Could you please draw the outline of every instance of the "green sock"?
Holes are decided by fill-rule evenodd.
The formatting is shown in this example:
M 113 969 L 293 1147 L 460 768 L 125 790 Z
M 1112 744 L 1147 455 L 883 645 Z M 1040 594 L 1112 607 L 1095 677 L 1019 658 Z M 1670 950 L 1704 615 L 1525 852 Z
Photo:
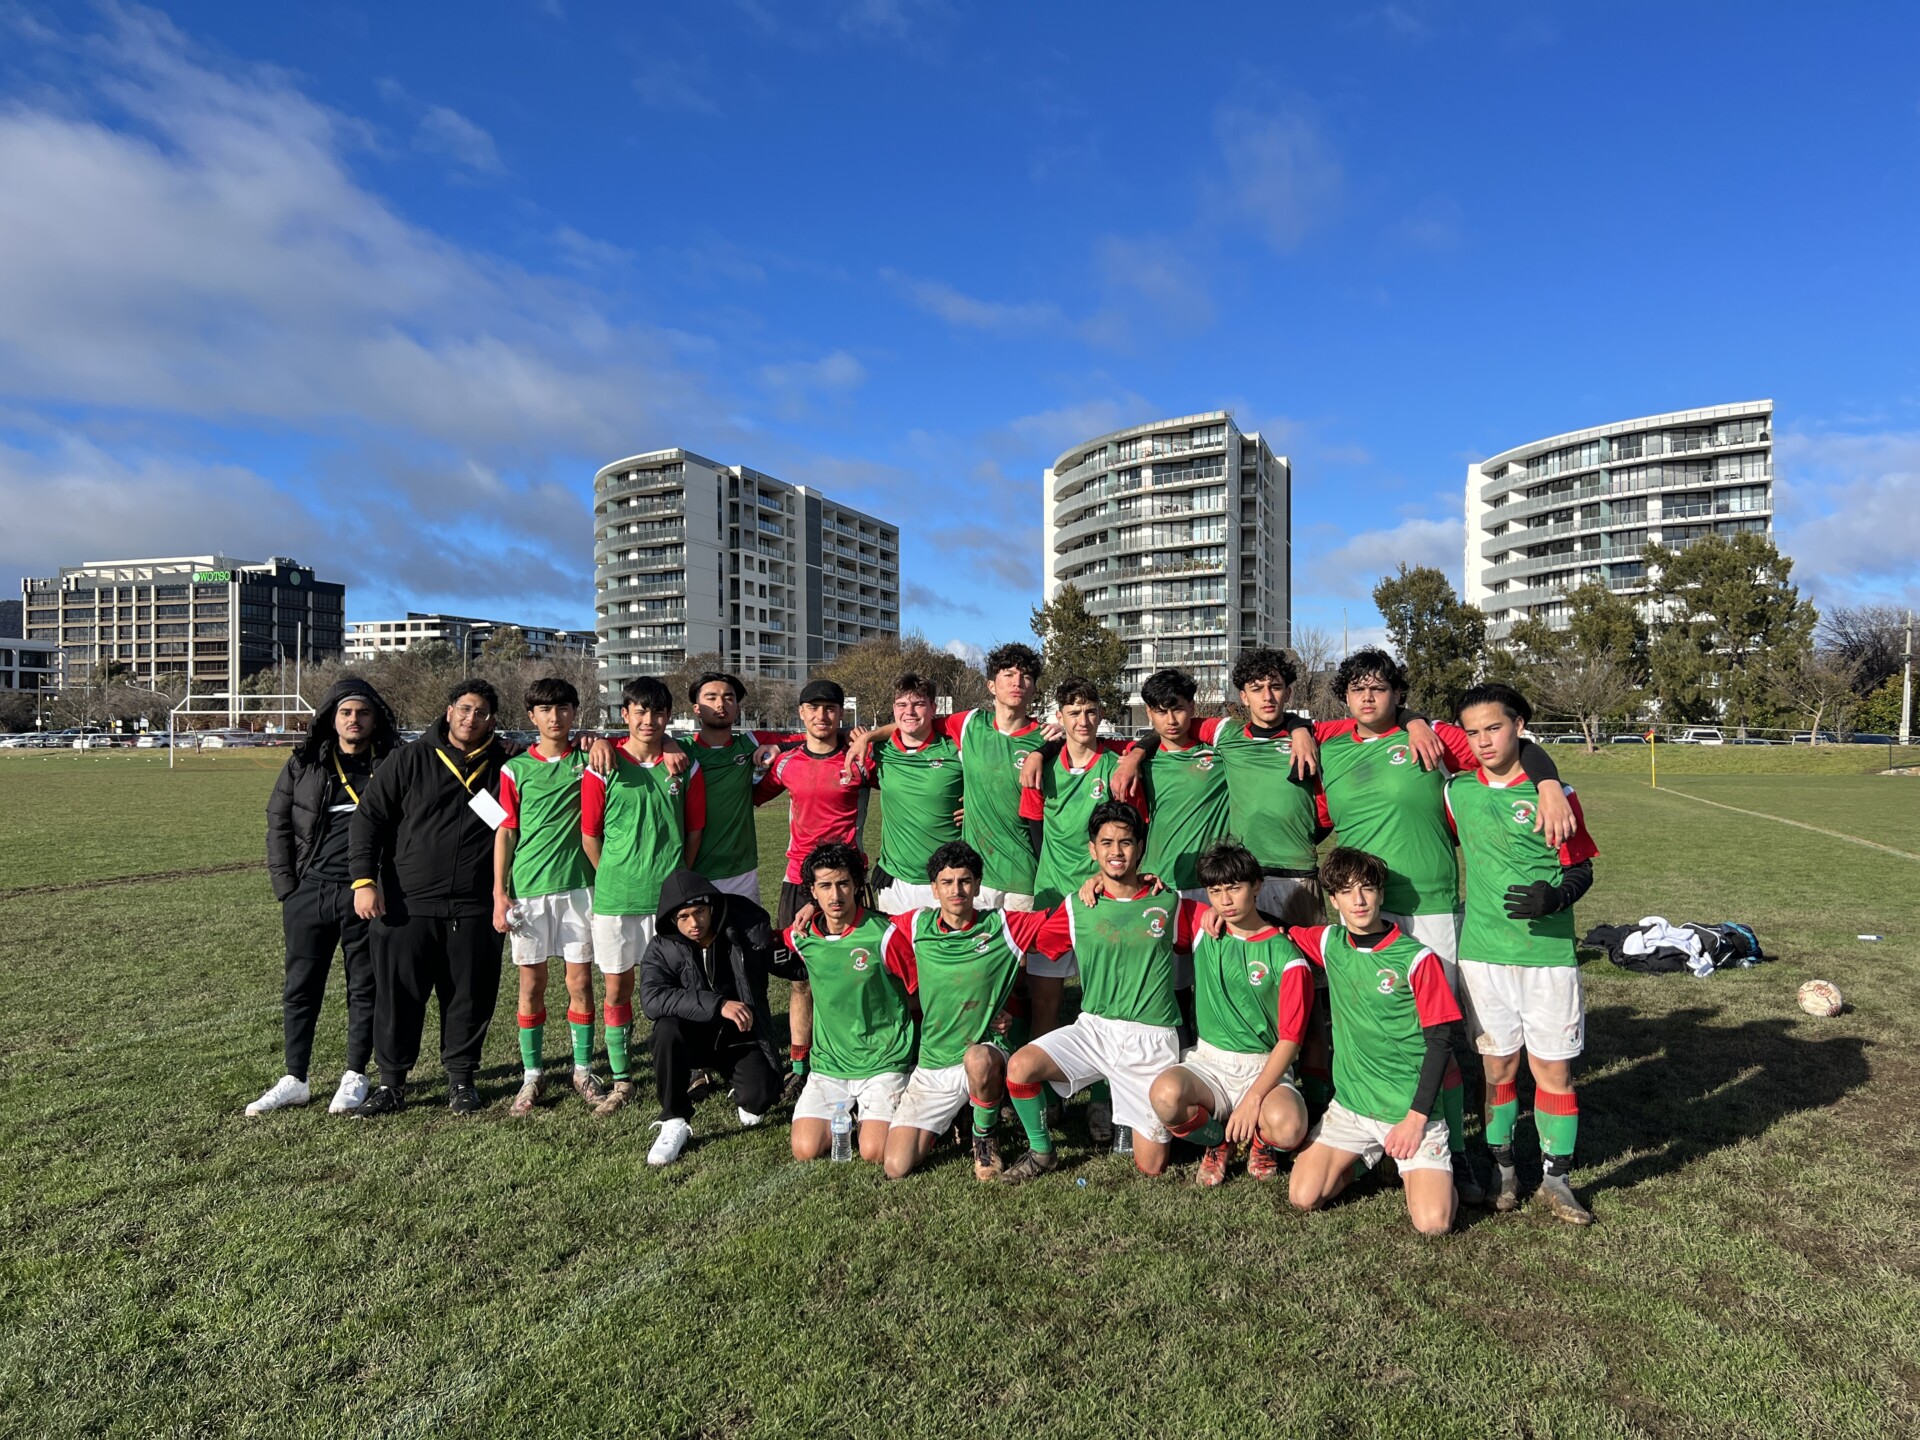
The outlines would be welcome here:
M 1030 1147 L 1037 1152 L 1048 1152 L 1052 1150 L 1043 1085 L 1023 1085 L 1009 1081 L 1008 1086 L 1009 1099 L 1027 1134 Z
M 520 1014 L 518 1018 L 519 1024 L 519 1045 L 524 1071 L 537 1074 L 543 1067 L 544 1011 L 537 1015 Z
M 1224 1124 L 1216 1117 L 1212 1117 L 1203 1125 L 1185 1137 L 1206 1148 L 1212 1148 L 1225 1142 Z
M 1440 1093 L 1441 1112 L 1449 1131 L 1449 1149 L 1452 1155 L 1463 1154 L 1466 1148 L 1464 1094 L 1463 1086 L 1458 1083 L 1443 1086 Z
M 1536 1126 L 1544 1158 L 1562 1163 L 1552 1167 L 1556 1173 L 1564 1173 L 1569 1166 L 1576 1147 L 1578 1124 L 1578 1108 L 1576 1096 L 1571 1092 L 1553 1092 L 1537 1089 L 1534 1112 Z
M 983 1104 L 976 1100 L 971 1103 L 973 1133 L 980 1136 L 991 1135 L 997 1127 L 999 1118 L 999 1103 Z
M 607 1004 L 604 1008 L 606 1042 L 610 1071 L 616 1082 L 629 1079 L 629 1048 L 632 1019 L 632 1006 Z
M 1517 1120 L 1518 1106 L 1516 1083 L 1497 1083 L 1490 1087 L 1486 1113 L 1485 1138 L 1490 1147 L 1510 1147 Z
M 1330 1076 L 1324 1072 L 1303 1069 L 1301 1077 L 1301 1091 L 1310 1111 L 1316 1114 L 1323 1113 L 1334 1097 L 1334 1090 Z
M 568 1018 L 572 1042 L 573 1062 L 576 1069 L 589 1069 L 592 1063 L 594 1030 L 592 1010 L 582 1012 L 569 1009 Z

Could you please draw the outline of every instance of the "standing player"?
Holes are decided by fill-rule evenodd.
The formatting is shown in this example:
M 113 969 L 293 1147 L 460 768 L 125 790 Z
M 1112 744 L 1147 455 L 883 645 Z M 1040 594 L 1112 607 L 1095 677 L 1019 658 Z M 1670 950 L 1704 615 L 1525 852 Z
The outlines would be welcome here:
M 591 888 L 595 877 L 582 840 L 582 788 L 588 760 L 575 747 L 572 737 L 580 702 L 575 686 L 558 677 L 541 677 L 527 686 L 524 704 L 540 739 L 533 748 L 510 758 L 502 767 L 499 799 L 505 815 L 495 833 L 494 929 L 510 936 L 509 947 L 519 975 L 518 1025 L 524 1081 L 509 1110 L 516 1117 L 532 1113 L 544 1089 L 543 1049 L 549 962 L 558 958 L 564 965 L 573 1060 L 573 1089 L 592 1107 L 606 1100 L 606 1089 L 593 1074 L 594 1010 Z
M 1196 1181 L 1207 1188 L 1224 1183 L 1235 1144 L 1250 1144 L 1248 1174 L 1255 1179 L 1272 1179 L 1278 1171 L 1277 1152 L 1295 1149 L 1307 1132 L 1308 1114 L 1291 1072 L 1304 1038 L 1314 996 L 1311 968 L 1284 930 L 1259 912 L 1263 868 L 1253 853 L 1232 839 L 1217 843 L 1199 858 L 1198 873 L 1214 912 L 1224 924 L 1218 935 L 1204 929 L 1193 941 L 1198 1042 L 1154 1080 L 1148 1096 L 1159 1119 L 1175 1137 L 1189 1138 L 1206 1147 Z
M 1435 1100 L 1451 1056 L 1451 1032 L 1460 1022 L 1460 1010 L 1436 954 L 1393 924 L 1380 908 L 1388 871 L 1378 858 L 1343 846 L 1332 851 L 1322 865 L 1322 883 L 1341 918 L 1341 924 L 1293 928 L 1289 935 L 1313 963 L 1326 969 L 1333 1026 L 1334 1097 L 1292 1167 L 1288 1198 L 1298 1209 L 1316 1210 L 1341 1193 L 1354 1176 L 1356 1156 L 1369 1169 L 1384 1153 L 1397 1162 L 1412 1223 L 1423 1234 L 1445 1234 L 1452 1226 L 1456 1205 L 1446 1120 L 1434 1114 Z
M 1496 1209 L 1510 1211 L 1519 1205 L 1512 1141 L 1518 1106 L 1516 1083 L 1523 1048 L 1536 1084 L 1534 1115 L 1545 1166 L 1540 1194 L 1556 1218 L 1584 1226 L 1593 1218 L 1569 1187 L 1579 1120 L 1570 1064 L 1584 1049 L 1584 1005 L 1572 907 L 1591 885 L 1596 848 L 1586 831 L 1577 800 L 1567 792 L 1576 828 L 1571 838 L 1554 848 L 1533 831 L 1540 792 L 1520 765 L 1521 733 L 1531 714 L 1525 698 L 1504 684 L 1480 684 L 1465 692 L 1459 715 L 1480 767 L 1452 777 L 1444 795 L 1465 861 L 1467 891 L 1459 968 L 1469 1037 L 1484 1060 L 1489 1093 L 1485 1133 L 1496 1163 Z
M 875 1164 L 884 1160 L 890 1124 L 907 1081 L 915 1039 L 910 1003 L 911 968 L 889 944 L 892 927 L 886 916 L 865 909 L 861 900 L 867 889 L 867 866 L 857 847 L 830 842 L 817 847 L 804 860 L 801 873 L 816 913 L 788 928 L 785 947 L 804 964 L 815 1001 L 815 1041 L 808 1078 L 794 1108 L 790 1140 L 795 1159 L 812 1161 L 828 1155 L 836 1106 L 858 1116 L 860 1158 Z
M 959 747 L 934 726 L 934 693 L 932 680 L 910 671 L 896 680 L 892 705 L 894 732 L 871 751 L 874 782 L 882 795 L 880 848 L 873 879 L 880 908 L 887 913 L 902 913 L 934 905 L 931 887 L 924 882 L 927 862 L 940 847 L 960 838 L 963 777 Z
M 756 773 L 773 760 L 772 746 L 796 743 L 798 735 L 782 732 L 735 731 L 748 690 L 738 677 L 728 672 L 708 671 L 690 684 L 688 694 L 699 728 L 681 748 L 700 764 L 705 781 L 708 817 L 695 870 L 713 881 L 717 890 L 759 903 L 760 895 L 753 790 Z
M 613 773 L 604 779 L 589 769 L 581 791 L 581 832 L 586 855 L 596 870 L 592 898 L 592 959 L 606 978 L 604 1015 L 609 1066 L 615 1083 L 593 1113 L 607 1117 L 625 1105 L 636 1091 L 629 1064 L 635 969 L 655 934 L 662 885 L 669 874 L 698 858 L 705 821 L 705 777 L 696 762 L 683 778 L 672 775 L 663 762 L 673 703 L 666 685 L 653 677 L 636 677 L 622 687 L 622 714 L 629 736 L 617 746 Z

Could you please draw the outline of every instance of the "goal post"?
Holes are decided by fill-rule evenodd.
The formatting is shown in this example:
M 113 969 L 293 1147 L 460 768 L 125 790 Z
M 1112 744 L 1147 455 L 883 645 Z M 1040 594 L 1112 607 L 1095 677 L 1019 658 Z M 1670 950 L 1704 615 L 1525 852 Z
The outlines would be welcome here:
M 311 720 L 315 714 L 313 706 L 299 694 L 259 694 L 240 692 L 222 692 L 209 694 L 190 694 L 168 712 L 168 769 L 175 768 L 178 737 L 181 732 L 178 722 L 181 717 L 224 715 L 230 719 L 234 716 L 279 716 L 283 722 L 288 716 L 303 716 Z

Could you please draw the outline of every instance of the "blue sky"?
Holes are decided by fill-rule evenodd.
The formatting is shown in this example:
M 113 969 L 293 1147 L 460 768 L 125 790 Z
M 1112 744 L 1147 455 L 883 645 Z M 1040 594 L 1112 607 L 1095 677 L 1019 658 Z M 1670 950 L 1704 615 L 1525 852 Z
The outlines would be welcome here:
M 1077 440 L 1135 421 L 1225 406 L 1294 461 L 1295 623 L 1370 631 L 1372 582 L 1401 559 L 1459 572 L 1465 463 L 1544 434 L 1665 410 L 1772 396 L 1778 405 L 1781 542 L 1821 601 L 1920 600 L 1920 83 L 1912 7 L 1421 5 L 1220 8 L 1020 7 L 875 1 L 650 8 L 531 0 L 498 4 L 0 8 L 0 572 L 0 584 L 86 557 L 163 553 L 292 554 L 349 583 L 350 618 L 428 607 L 590 625 L 591 472 L 612 457 L 675 444 L 835 493 L 902 524 L 906 622 L 939 643 L 1022 638 L 1039 588 L 1040 469 Z

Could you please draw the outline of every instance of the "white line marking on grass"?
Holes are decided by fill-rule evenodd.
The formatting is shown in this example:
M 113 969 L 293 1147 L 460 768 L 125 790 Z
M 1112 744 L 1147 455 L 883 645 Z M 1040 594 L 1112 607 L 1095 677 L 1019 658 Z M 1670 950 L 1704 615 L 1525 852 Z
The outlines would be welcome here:
M 1762 818 L 1863 846 L 1901 858 L 1920 863 L 1920 854 L 1914 854 L 1845 833 L 1774 815 L 1733 806 L 1693 794 L 1664 787 L 1650 787 L 1660 794 L 1671 794 L 1750 817 Z

